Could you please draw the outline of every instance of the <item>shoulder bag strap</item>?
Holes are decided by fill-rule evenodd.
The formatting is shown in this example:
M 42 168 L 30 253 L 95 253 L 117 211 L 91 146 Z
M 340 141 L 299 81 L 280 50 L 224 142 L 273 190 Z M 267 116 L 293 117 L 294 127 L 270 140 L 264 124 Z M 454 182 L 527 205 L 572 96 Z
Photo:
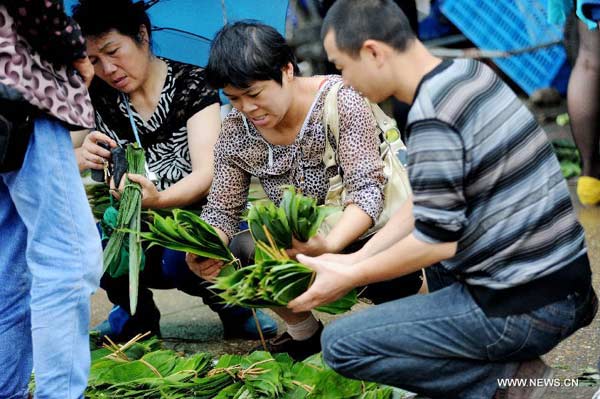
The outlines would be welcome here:
M 324 163 L 327 168 L 337 165 L 337 159 L 335 151 L 329 139 L 329 132 L 333 133 L 336 144 L 336 148 L 339 147 L 339 116 L 337 104 L 337 96 L 339 91 L 343 84 L 343 82 L 340 82 L 333 84 L 325 98 L 323 113 L 323 125 L 325 129 L 325 138 L 326 146 L 323 158 Z

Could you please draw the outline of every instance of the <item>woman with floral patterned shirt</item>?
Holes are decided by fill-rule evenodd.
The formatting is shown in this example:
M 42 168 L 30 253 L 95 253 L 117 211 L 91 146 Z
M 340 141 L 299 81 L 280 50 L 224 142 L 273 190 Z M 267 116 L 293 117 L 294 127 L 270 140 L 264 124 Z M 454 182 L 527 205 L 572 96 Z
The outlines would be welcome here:
M 224 27 L 213 41 L 207 71 L 208 82 L 215 88 L 222 88 L 235 109 L 225 118 L 215 149 L 215 176 L 202 217 L 213 226 L 225 241 L 229 242 L 238 231 L 238 222 L 246 206 L 251 176 L 257 177 L 270 200 L 278 204 L 282 195 L 282 186 L 293 185 L 322 204 L 329 189 L 329 179 L 338 173 L 337 167 L 326 169 L 323 160 L 326 140 L 323 122 L 323 108 L 326 95 L 341 78 L 337 76 L 299 77 L 293 53 L 283 37 L 271 27 L 258 23 L 241 21 Z M 347 193 L 342 218 L 327 235 L 319 234 L 305 242 L 293 239 L 293 248 L 287 251 L 292 256 L 301 253 L 315 256 L 326 253 L 339 253 L 352 244 L 374 224 L 383 208 L 385 179 L 379 151 L 379 139 L 373 115 L 362 97 L 353 89 L 345 87 L 339 90 L 337 99 L 340 123 L 339 147 L 336 152 Z M 310 313 L 296 314 L 282 308 L 274 310 L 287 324 L 287 332 L 271 341 L 268 348 L 272 352 L 288 352 L 293 358 L 300 359 L 320 350 L 319 338 L 322 325 Z M 219 273 L 222 262 L 200 259 L 188 254 L 188 265 L 196 273 L 209 281 Z M 392 297 L 404 296 L 403 281 L 390 290 Z M 414 293 L 420 284 L 418 277 L 410 276 L 416 287 L 409 293 Z M 336 143 L 331 136 L 329 142 Z

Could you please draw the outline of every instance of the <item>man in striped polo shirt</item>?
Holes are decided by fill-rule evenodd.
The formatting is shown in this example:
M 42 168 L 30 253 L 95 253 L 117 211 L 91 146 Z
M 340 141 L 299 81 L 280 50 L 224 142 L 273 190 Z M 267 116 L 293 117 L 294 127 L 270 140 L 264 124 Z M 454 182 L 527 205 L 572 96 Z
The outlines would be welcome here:
M 427 270 L 431 294 L 418 295 L 373 307 L 329 324 L 322 338 L 324 360 L 333 368 L 346 376 L 397 386 L 432 397 L 485 399 L 494 397 L 535 398 L 544 394 L 529 378 L 550 378 L 551 370 L 538 358 L 592 319 L 597 308 L 583 231 L 572 208 L 568 189 L 546 136 L 533 116 L 508 87 L 486 66 L 474 60 L 443 61 L 433 56 L 414 36 L 404 15 L 392 0 L 338 0 L 326 16 L 322 32 L 328 57 L 342 71 L 343 79 L 375 103 L 392 96 L 412 105 L 407 121 L 409 174 L 413 190 L 413 204 L 408 204 L 359 252 L 349 255 L 328 255 L 313 259 L 300 255 L 298 259 L 318 271 L 315 283 L 289 306 L 300 312 L 336 299 L 352 288 L 393 278 L 436 264 Z M 502 382 L 511 378 L 527 378 L 523 387 L 506 389 Z

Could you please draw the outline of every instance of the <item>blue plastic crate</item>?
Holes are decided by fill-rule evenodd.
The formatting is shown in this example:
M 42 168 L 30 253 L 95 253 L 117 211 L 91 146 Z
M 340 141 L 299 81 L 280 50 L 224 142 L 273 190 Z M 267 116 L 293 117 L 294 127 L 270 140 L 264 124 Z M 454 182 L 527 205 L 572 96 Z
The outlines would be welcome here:
M 546 0 L 444 0 L 440 9 L 471 41 L 481 49 L 490 50 L 512 50 L 525 48 L 563 39 L 562 27 L 548 23 L 545 8 Z M 560 71 L 562 76 L 568 67 L 566 63 L 566 52 L 561 44 L 510 57 L 493 59 L 499 68 L 528 94 L 538 89 L 559 84 L 558 90 L 564 92 L 565 88 L 563 76 L 558 77 Z

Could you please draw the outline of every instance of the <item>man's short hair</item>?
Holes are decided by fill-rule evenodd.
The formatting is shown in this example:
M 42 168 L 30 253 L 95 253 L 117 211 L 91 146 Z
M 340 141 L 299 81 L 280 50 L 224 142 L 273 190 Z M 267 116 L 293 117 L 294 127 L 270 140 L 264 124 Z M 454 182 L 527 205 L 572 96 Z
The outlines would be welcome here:
M 323 22 L 321 33 L 322 40 L 329 31 L 334 31 L 336 44 L 338 49 L 354 57 L 358 56 L 363 43 L 367 40 L 371 39 L 380 41 L 389 45 L 398 51 L 404 51 L 410 42 L 417 38 L 412 30 L 407 17 L 396 3 L 391 0 L 337 0 L 329 10 Z

